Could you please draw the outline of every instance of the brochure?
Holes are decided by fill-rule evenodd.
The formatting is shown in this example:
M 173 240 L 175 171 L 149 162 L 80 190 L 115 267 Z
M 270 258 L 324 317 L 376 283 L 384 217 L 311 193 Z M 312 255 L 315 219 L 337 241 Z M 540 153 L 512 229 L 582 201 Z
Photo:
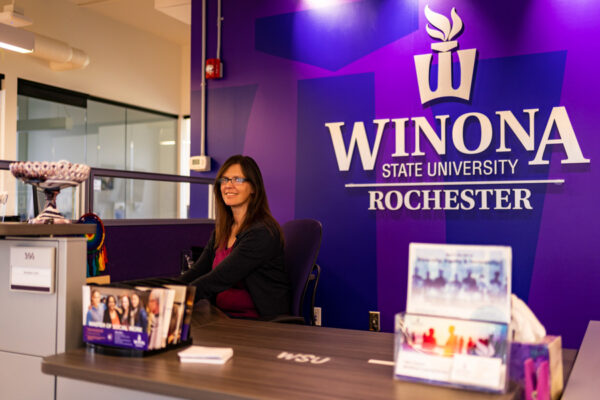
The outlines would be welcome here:
M 168 289 L 172 289 L 174 293 L 173 307 L 170 325 L 169 326 L 169 332 L 167 338 L 167 344 L 175 344 L 180 342 L 182 329 L 187 287 L 186 286 L 172 285 L 165 285 Z
M 231 348 L 197 346 L 191 346 L 178 353 L 181 362 L 186 363 L 197 363 L 220 364 L 226 363 L 233 355 L 233 349 Z
M 149 292 L 138 290 L 99 286 L 83 286 L 83 341 L 91 343 L 144 350 L 148 349 L 147 314 L 145 306 L 148 302 Z
M 394 374 L 396 378 L 420 381 L 431 383 L 499 392 L 505 391 L 509 345 L 508 340 L 508 325 L 503 323 L 474 321 L 440 317 L 410 314 L 396 314 L 396 356 Z
M 192 307 L 194 288 L 185 286 L 170 285 L 170 288 L 162 287 L 139 286 L 128 288 L 121 286 L 117 287 L 106 285 L 84 285 L 83 290 L 83 342 L 108 346 L 145 351 L 150 350 L 158 350 L 181 342 L 189 337 L 189 320 L 186 337 L 182 339 L 186 317 L 185 302 L 191 291 Z M 188 313 L 191 321 L 191 306 Z
M 511 318 L 511 248 L 504 246 L 411 243 L 409 247 L 408 283 L 406 313 L 396 314 L 395 366 L 394 373 L 395 378 L 413 380 L 442 385 L 496 392 L 505 392 L 507 385 L 507 371 L 509 347 L 508 328 Z
M 148 338 L 149 342 L 148 346 L 148 350 L 155 350 L 164 347 L 163 344 L 164 329 L 163 327 L 165 323 L 164 318 L 165 308 L 164 304 L 166 300 L 166 294 L 164 289 L 160 288 L 138 287 L 138 289 L 146 290 L 150 293 L 149 296 L 147 309 L 148 317 Z
M 190 336 L 190 330 L 192 317 L 192 313 L 194 305 L 194 303 L 196 288 L 195 286 L 188 286 L 187 288 L 184 313 L 182 327 L 181 340 L 186 341 Z
M 171 323 L 175 292 L 174 290 L 165 288 L 163 301 L 162 305 L 162 309 L 163 315 L 162 315 L 161 348 L 166 347 Z
M 502 246 L 464 245 L 411 243 L 409 247 L 409 271 L 406 312 L 410 313 L 432 315 L 506 323 L 510 323 L 511 263 L 511 247 Z

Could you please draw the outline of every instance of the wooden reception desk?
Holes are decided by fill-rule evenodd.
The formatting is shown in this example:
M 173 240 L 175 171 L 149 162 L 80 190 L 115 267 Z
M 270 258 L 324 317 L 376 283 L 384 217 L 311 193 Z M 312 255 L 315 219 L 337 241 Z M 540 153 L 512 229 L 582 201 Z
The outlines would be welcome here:
M 393 380 L 391 366 L 367 363 L 369 359 L 391 360 L 393 351 L 393 334 L 220 318 L 213 310 L 207 312 L 206 307 L 195 314 L 192 330 L 194 343 L 199 345 L 233 347 L 234 357 L 224 365 L 180 364 L 176 350 L 144 358 L 129 358 L 98 354 L 83 348 L 44 358 L 41 369 L 45 373 L 57 376 L 57 399 L 83 398 L 87 400 L 113 398 L 142 399 L 170 399 L 174 398 L 205 399 L 247 399 L 251 398 L 270 399 L 390 399 L 416 400 L 432 399 L 459 400 L 492 399 L 515 399 L 515 393 L 499 395 L 451 389 Z

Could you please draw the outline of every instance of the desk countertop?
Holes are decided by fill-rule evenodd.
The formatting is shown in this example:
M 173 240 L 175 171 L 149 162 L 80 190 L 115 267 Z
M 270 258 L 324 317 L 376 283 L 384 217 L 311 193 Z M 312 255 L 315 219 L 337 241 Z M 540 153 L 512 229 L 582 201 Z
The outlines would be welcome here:
M 96 232 L 96 226 L 91 224 L 79 224 L 75 223 L 69 224 L 30 224 L 23 222 L 5 222 L 0 224 L 0 236 L 26 236 L 75 235 L 91 234 Z
M 232 320 L 221 318 L 202 320 L 195 317 L 192 332 L 195 344 L 209 346 L 225 346 L 234 348 L 234 357 L 224 365 L 184 364 L 179 362 L 176 349 L 144 358 L 130 358 L 96 354 L 86 348 L 44 358 L 42 372 L 64 377 L 183 398 L 218 397 L 230 398 L 323 399 L 341 398 L 352 399 L 389 399 L 394 398 L 406 400 L 443 399 L 448 400 L 511 399 L 515 394 L 499 395 L 451 389 L 394 380 L 391 366 L 368 364 L 369 359 L 390 360 L 393 352 L 393 334 L 242 320 Z M 330 358 L 326 363 L 311 363 L 307 357 L 299 357 L 298 361 L 281 356 L 285 352 L 289 354 L 315 355 L 318 362 Z

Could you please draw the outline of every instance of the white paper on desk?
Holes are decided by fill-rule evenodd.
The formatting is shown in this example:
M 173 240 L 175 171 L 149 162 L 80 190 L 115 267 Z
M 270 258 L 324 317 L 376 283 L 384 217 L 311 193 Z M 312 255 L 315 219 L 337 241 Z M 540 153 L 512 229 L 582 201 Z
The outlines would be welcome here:
M 231 348 L 196 346 L 191 346 L 186 349 L 178 353 L 181 362 L 199 363 L 218 364 L 223 364 L 229 360 L 233 355 L 233 349 Z

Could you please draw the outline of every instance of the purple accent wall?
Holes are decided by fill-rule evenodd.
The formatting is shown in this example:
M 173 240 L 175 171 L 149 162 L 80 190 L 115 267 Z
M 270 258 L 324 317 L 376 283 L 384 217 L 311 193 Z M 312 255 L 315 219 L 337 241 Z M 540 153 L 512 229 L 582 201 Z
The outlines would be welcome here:
M 578 347 L 589 320 L 600 319 L 600 270 L 600 257 L 595 250 L 599 227 L 600 173 L 594 166 L 600 154 L 596 112 L 600 107 L 600 81 L 596 77 L 600 57 L 595 41 L 600 35 L 600 3 L 592 1 L 572 2 L 549 0 L 486 2 L 435 0 L 419 2 L 390 0 L 340 1 L 328 7 L 315 8 L 302 1 L 265 0 L 260 3 L 232 0 L 223 3 L 223 44 L 224 80 L 208 81 L 208 151 L 217 166 L 232 154 L 240 151 L 255 158 L 262 169 L 272 210 L 279 222 L 308 217 L 322 219 L 324 231 L 320 263 L 324 271 L 316 305 L 323 307 L 323 323 L 330 326 L 364 329 L 368 327 L 367 309 L 380 309 L 383 330 L 392 330 L 392 316 L 405 308 L 408 252 L 409 242 L 511 245 L 513 249 L 513 291 L 530 305 L 551 334 L 562 334 L 564 347 Z M 515 172 L 481 177 L 485 180 L 519 180 L 564 179 L 563 185 L 537 184 L 517 186 L 530 191 L 532 210 L 457 211 L 453 210 L 370 210 L 367 189 L 347 188 L 345 183 L 394 181 L 381 173 L 384 163 L 491 160 L 519 160 Z M 459 49 L 478 49 L 470 101 L 445 99 L 421 105 L 413 56 L 432 53 L 424 11 L 425 5 L 449 18 L 451 7 L 455 7 L 465 27 L 458 39 Z M 344 122 L 344 145 L 348 147 L 354 121 L 363 121 L 370 147 L 375 141 L 376 131 L 373 119 L 425 117 L 439 135 L 441 115 L 449 115 L 446 154 L 440 155 L 423 138 L 423 156 L 393 157 L 396 144 L 392 126 L 385 130 L 373 171 L 364 171 L 356 148 L 348 171 L 339 171 L 327 122 Z M 567 156 L 563 145 L 548 145 L 543 155 L 549 165 L 529 166 L 536 152 L 524 148 L 511 130 L 506 136 L 511 153 L 499 153 L 499 111 L 511 111 L 525 130 L 530 126 L 525 109 L 538 109 L 534 121 L 534 144 L 537 151 L 550 114 L 555 107 L 564 107 L 577 142 L 589 164 L 564 164 Z M 479 113 L 491 121 L 494 136 L 489 149 L 474 156 L 458 152 L 452 143 L 451 125 L 464 113 Z M 192 42 L 192 156 L 199 153 L 199 96 L 201 73 L 201 9 L 193 7 Z M 209 1 L 208 24 L 208 58 L 215 57 L 216 9 Z M 472 150 L 479 143 L 481 129 L 471 121 L 464 126 L 465 145 Z M 478 180 L 472 176 L 422 177 L 420 181 Z M 406 149 L 414 149 L 413 124 L 407 126 Z M 455 87 L 461 73 L 454 55 Z M 434 55 L 431 76 L 436 76 L 438 55 Z M 554 125 L 549 139 L 561 138 Z M 409 176 L 395 181 L 420 180 Z
M 107 270 L 112 282 L 153 277 L 167 277 L 179 275 L 183 251 L 190 251 L 192 246 L 204 246 L 208 241 L 210 234 L 214 228 L 214 224 L 208 222 L 195 224 L 151 225 L 113 225 L 105 227 L 106 233 L 105 241 L 108 263 Z

